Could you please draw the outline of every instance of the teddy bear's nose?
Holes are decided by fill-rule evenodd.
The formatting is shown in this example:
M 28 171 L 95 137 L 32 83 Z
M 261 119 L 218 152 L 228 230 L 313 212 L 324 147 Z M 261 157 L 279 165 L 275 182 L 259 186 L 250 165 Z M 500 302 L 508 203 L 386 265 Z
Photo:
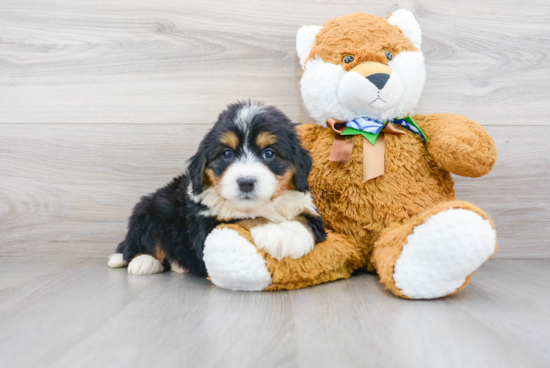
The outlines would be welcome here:
M 371 75 L 367 77 L 365 77 L 379 89 L 383 89 L 390 77 L 390 75 L 385 73 L 377 73 Z

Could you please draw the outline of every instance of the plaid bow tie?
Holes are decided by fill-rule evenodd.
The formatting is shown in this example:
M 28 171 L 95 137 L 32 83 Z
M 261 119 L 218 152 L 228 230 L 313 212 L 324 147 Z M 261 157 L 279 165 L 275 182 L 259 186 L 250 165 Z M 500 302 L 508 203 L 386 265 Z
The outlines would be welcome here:
M 353 135 L 362 134 L 368 141 L 374 145 L 377 137 L 382 130 L 386 127 L 389 122 L 401 126 L 418 135 L 426 142 L 427 138 L 421 128 L 414 122 L 410 116 L 403 119 L 398 119 L 391 121 L 390 120 L 383 122 L 365 117 L 361 117 L 347 122 L 345 126 L 349 127 L 340 135 Z
M 385 142 L 383 133 L 390 134 L 404 134 L 406 133 L 395 126 L 400 126 L 420 136 L 423 141 L 429 141 L 421 128 L 414 122 L 409 115 L 405 118 L 382 122 L 365 117 L 357 118 L 347 122 L 340 121 L 332 118 L 327 120 L 327 125 L 335 132 L 335 136 L 329 161 L 347 163 L 351 157 L 353 146 L 353 139 L 347 139 L 347 136 L 361 135 L 364 137 L 363 144 L 363 183 L 384 174 L 384 162 Z

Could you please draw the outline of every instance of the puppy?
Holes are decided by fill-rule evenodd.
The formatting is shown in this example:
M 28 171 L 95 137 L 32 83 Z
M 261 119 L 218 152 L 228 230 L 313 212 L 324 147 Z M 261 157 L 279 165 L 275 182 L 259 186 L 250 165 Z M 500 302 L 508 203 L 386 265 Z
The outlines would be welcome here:
M 123 267 L 127 265 L 129 274 L 152 274 L 171 269 L 178 272 L 188 272 L 202 276 L 207 275 L 203 257 L 204 242 L 209 233 L 220 223 L 238 223 L 249 230 L 258 248 L 262 248 L 278 260 L 288 256 L 296 259 L 310 252 L 316 243 L 324 240 L 326 236 L 324 223 L 312 201 L 308 185 L 308 177 L 312 163 L 308 151 L 302 147 L 295 131 L 295 127 L 285 115 L 276 108 L 258 103 L 243 102 L 231 105 L 219 115 L 218 121 L 201 142 L 198 151 L 190 160 L 186 173 L 175 178 L 168 184 L 154 193 L 142 197 L 135 207 L 129 221 L 127 234 L 107 263 L 111 267 Z

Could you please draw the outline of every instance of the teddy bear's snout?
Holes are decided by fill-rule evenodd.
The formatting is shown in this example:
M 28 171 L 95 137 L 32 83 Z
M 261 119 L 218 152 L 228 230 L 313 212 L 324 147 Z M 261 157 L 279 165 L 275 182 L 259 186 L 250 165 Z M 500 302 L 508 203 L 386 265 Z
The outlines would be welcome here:
M 390 77 L 390 75 L 385 73 L 377 73 L 366 77 L 366 79 L 376 86 L 379 90 L 383 89 Z
M 394 72 L 386 65 L 376 63 L 370 63 L 371 68 L 355 68 L 346 73 L 339 83 L 338 92 L 338 97 L 343 105 L 356 111 L 380 114 L 390 110 L 399 102 L 404 92 L 404 88 L 401 79 L 398 74 Z

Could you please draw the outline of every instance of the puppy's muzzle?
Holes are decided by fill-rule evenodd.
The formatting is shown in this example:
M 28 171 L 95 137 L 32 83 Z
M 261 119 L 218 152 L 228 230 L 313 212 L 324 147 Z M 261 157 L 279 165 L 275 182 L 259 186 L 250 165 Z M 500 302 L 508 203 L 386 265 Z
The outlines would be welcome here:
M 248 193 L 254 190 L 256 182 L 256 179 L 252 177 L 242 177 L 237 180 L 237 183 L 241 192 Z

